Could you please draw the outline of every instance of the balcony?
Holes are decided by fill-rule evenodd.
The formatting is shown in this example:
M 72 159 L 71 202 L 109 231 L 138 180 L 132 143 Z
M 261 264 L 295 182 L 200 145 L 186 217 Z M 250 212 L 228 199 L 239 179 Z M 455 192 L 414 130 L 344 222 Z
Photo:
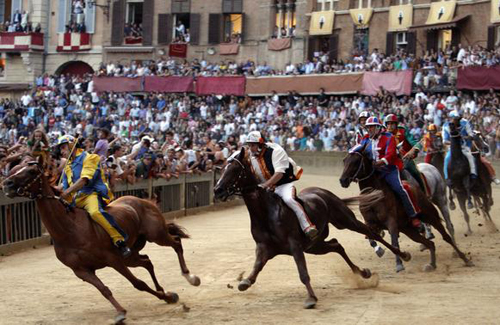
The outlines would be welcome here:
M 44 33 L 35 33 L 13 32 L 2 32 L 0 35 L 0 52 L 20 52 L 39 51 L 43 51 L 44 47 Z
M 87 51 L 91 49 L 91 34 L 85 33 L 58 33 L 58 44 L 56 50 L 59 52 L 74 52 Z

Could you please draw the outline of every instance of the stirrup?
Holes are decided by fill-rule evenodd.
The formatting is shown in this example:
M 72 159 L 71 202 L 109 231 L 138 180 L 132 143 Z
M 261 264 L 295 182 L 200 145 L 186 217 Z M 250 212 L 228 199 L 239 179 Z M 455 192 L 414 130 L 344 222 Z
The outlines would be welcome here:
M 319 233 L 317 229 L 314 225 L 312 225 L 304 230 L 305 235 L 310 239 L 314 239 L 318 234 Z

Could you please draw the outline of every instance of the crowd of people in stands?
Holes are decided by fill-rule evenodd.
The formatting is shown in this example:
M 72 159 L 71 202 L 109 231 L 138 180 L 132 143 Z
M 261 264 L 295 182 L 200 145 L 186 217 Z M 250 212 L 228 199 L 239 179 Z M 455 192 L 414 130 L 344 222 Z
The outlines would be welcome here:
M 25 93 L 19 100 L 0 99 L 0 142 L 5 145 L 0 153 L 0 171 L 6 176 L 9 163 L 34 150 L 36 134 L 44 134 L 41 146 L 49 149 L 60 135 L 68 134 L 81 137 L 87 150 L 99 153 L 110 172 L 116 173 L 116 179 L 131 183 L 138 179 L 152 176 L 170 179 L 185 173 L 202 173 L 223 166 L 230 154 L 245 142 L 246 136 L 250 131 L 261 130 L 269 141 L 278 143 L 288 150 L 311 151 L 345 151 L 354 146 L 358 117 L 364 111 L 382 118 L 394 112 L 416 139 L 421 139 L 430 124 L 442 126 L 450 112 L 457 111 L 472 122 L 475 129 L 481 131 L 491 148 L 490 154 L 500 158 L 500 95 L 492 91 L 485 93 L 466 93 L 451 91 L 447 93 L 435 93 L 419 89 L 415 95 L 398 97 L 381 89 L 376 96 L 347 95 L 343 96 L 326 95 L 322 89 L 318 96 L 303 96 L 293 91 L 284 96 L 276 94 L 262 98 L 239 97 L 218 95 L 202 96 L 154 93 L 135 95 L 124 93 L 95 93 L 91 77 L 46 76 L 38 77 L 33 91 Z
M 20 32 L 29 33 L 34 32 L 41 33 L 41 26 L 39 22 L 34 28 L 31 21 L 29 21 L 29 15 L 27 11 L 23 11 L 22 13 L 17 9 L 13 15 L 11 22 L 7 20 L 0 24 L 0 32 Z

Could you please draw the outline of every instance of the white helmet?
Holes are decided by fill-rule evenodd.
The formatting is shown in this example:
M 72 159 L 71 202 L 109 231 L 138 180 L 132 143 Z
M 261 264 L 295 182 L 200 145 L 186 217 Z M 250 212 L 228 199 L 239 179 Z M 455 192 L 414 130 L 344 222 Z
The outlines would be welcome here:
M 264 143 L 264 140 L 260 132 L 258 131 L 253 131 L 249 133 L 246 140 L 246 144 L 253 143 Z

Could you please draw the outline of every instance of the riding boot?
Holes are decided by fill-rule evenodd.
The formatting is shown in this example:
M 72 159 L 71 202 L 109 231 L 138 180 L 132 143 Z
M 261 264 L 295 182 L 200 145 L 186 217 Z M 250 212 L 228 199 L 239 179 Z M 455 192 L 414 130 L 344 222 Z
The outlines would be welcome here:
M 310 239 L 314 239 L 318 234 L 319 233 L 317 229 L 314 225 L 312 225 L 310 226 L 304 230 L 305 235 Z
M 125 242 L 120 240 L 115 243 L 116 247 L 119 248 L 120 251 L 123 257 L 126 258 L 130 256 L 132 252 L 130 248 L 128 248 Z

